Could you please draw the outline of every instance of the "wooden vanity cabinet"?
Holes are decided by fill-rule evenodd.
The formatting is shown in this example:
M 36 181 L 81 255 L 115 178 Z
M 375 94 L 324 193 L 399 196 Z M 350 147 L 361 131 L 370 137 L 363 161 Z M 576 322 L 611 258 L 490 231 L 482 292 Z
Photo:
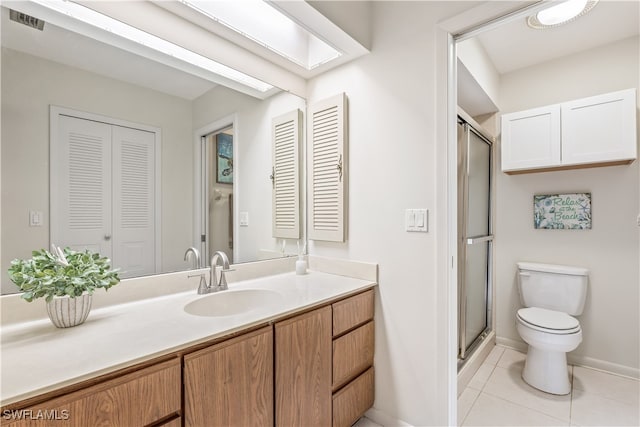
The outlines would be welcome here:
M 96 426 L 172 426 L 180 425 L 181 401 L 181 360 L 177 357 L 171 360 L 147 367 L 135 372 L 128 374 L 22 409 L 10 411 L 11 415 L 20 418 L 12 422 L 4 416 L 2 424 L 13 427 L 54 425 L 75 427 Z
M 349 427 L 372 406 L 374 401 L 374 299 L 374 290 L 369 290 L 365 292 L 332 304 L 333 322 L 332 353 L 332 426 L 337 427 Z
M 230 339 L 184 356 L 184 426 L 273 426 L 273 337 L 272 326 L 268 327 Z
M 49 400 L 34 398 L 3 409 L 2 425 L 15 426 L 162 426 L 166 427 L 215 426 L 320 426 L 349 427 L 373 405 L 374 393 L 373 359 L 374 355 L 374 290 L 370 290 L 222 341 L 223 338 L 178 352 L 158 363 L 148 362 L 138 369 L 131 367 L 102 379 L 89 380 L 64 394 L 64 390 L 50 393 Z M 22 419 L 8 420 L 5 415 L 7 410 Z
M 297 425 L 349 427 L 373 405 L 374 389 L 373 357 L 374 353 L 374 296 L 373 289 L 325 307 L 276 323 L 275 328 L 275 378 L 276 404 L 275 425 L 284 427 Z
M 276 410 L 275 425 L 283 427 L 300 426 L 331 426 L 332 412 L 331 400 L 332 390 L 331 377 L 332 361 L 332 322 L 331 307 L 326 306 L 275 324 L 275 394 Z

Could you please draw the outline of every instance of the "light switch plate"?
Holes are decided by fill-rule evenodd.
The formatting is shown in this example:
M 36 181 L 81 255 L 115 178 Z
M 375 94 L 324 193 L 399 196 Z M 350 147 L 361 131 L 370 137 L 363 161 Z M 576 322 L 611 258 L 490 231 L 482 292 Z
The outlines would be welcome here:
M 245 226 L 245 227 L 249 225 L 249 216 L 248 212 L 240 212 L 239 219 L 240 226 Z
M 429 218 L 427 209 L 405 209 L 405 230 L 409 232 L 428 232 L 428 220 Z
M 29 213 L 29 226 L 34 227 L 39 227 L 43 225 L 43 212 L 41 211 L 30 210 Z

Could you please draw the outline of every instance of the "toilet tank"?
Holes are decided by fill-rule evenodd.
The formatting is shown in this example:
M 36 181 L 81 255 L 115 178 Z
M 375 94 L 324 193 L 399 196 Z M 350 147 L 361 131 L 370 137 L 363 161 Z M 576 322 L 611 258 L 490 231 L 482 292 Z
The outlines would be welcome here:
M 559 311 L 572 315 L 580 315 L 583 310 L 587 292 L 588 270 L 584 268 L 551 264 L 541 264 L 525 262 L 518 262 L 518 285 L 522 304 L 526 307 L 536 307 Z

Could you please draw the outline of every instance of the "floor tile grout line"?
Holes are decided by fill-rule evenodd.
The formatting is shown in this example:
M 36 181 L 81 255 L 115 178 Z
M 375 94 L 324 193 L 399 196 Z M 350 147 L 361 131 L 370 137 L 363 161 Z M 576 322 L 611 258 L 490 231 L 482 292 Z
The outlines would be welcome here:
M 484 390 L 484 386 L 482 391 L 481 389 L 481 393 L 485 393 L 489 395 L 503 400 L 514 404 L 518 406 L 532 410 L 545 415 L 551 417 L 555 419 L 565 421 L 555 416 L 547 413 L 535 408 L 523 405 L 517 402 L 512 401 L 504 398 L 503 397 Z M 496 369 L 491 373 L 486 382 L 485 387 L 489 382 Z M 573 391 L 571 391 L 569 400 L 572 401 L 573 397 Z M 499 368 L 506 370 L 510 368 L 500 367 L 496 366 L 495 368 Z M 570 424 L 571 409 L 570 405 L 569 416 L 569 422 Z M 526 394 L 531 394 L 530 390 L 525 390 Z M 526 385 L 530 388 L 532 386 Z
M 539 410 L 522 405 L 503 398 L 503 397 L 487 392 L 482 391 L 480 394 L 484 393 L 490 396 L 501 400 L 517 406 L 525 409 L 530 410 L 563 423 L 569 423 L 566 425 L 570 426 L 571 422 L 569 421 L 563 420 L 552 415 L 550 415 L 544 412 L 539 411 Z M 479 398 L 480 395 L 477 397 Z
M 571 397 L 570 399 L 569 414 L 569 426 L 573 425 L 572 424 L 573 418 L 573 409 L 574 391 L 575 391 L 574 387 L 575 377 L 574 370 L 574 366 L 572 365 L 568 365 L 571 366 L 571 389 L 570 393 Z
M 514 348 L 496 345 L 496 347 L 502 347 L 502 351 L 500 355 L 494 363 L 488 363 L 491 367 L 491 371 L 483 383 L 480 389 L 473 387 L 468 387 L 478 392 L 462 421 L 459 421 L 459 426 L 465 423 L 469 416 L 478 403 L 478 401 L 483 394 L 502 401 L 510 403 L 520 408 L 526 409 L 545 416 L 565 425 L 571 426 L 574 421 L 574 405 L 575 391 L 592 395 L 610 402 L 615 402 L 627 406 L 634 406 L 638 411 L 638 405 L 621 399 L 589 390 L 576 389 L 575 374 L 575 368 L 577 367 L 627 380 L 631 380 L 640 383 L 640 379 L 586 366 L 569 364 L 571 387 L 569 395 L 569 417 L 567 421 L 533 407 L 526 406 L 490 392 L 486 391 L 487 386 L 495 374 L 498 367 L 508 370 L 511 366 L 498 366 L 505 357 L 507 350 L 523 354 L 526 359 L 526 354 Z M 509 365 L 520 361 L 514 360 L 508 361 L 506 358 L 504 363 L 509 362 Z
M 526 406 L 517 402 L 512 401 L 501 396 L 487 391 L 483 391 L 480 393 L 484 393 L 490 396 L 495 397 L 507 402 L 511 403 L 520 407 L 528 409 L 552 418 L 558 420 L 565 422 L 569 422 L 570 424 L 570 419 L 568 420 L 564 420 L 548 413 L 544 412 L 537 408 Z
M 582 394 L 586 394 L 600 398 L 610 402 L 613 402 L 621 404 L 625 406 L 631 406 L 636 408 L 640 408 L 640 405 L 636 403 L 630 403 L 630 402 L 618 399 L 615 399 L 599 393 L 591 391 L 577 389 Z M 572 394 L 572 398 L 573 400 L 573 396 Z
M 468 410 L 464 416 L 462 420 L 458 420 L 458 425 L 461 426 L 463 425 L 469 414 L 473 408 L 477 401 L 479 397 L 482 393 L 482 391 L 478 391 L 478 393 L 474 399 L 473 400 L 472 404 L 470 405 Z M 472 389 L 475 390 L 477 389 Z

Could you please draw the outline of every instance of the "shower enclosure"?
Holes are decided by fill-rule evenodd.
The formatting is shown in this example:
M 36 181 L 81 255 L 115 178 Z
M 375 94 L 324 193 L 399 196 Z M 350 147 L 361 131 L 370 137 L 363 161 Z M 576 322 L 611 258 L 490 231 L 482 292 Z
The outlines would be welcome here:
M 491 273 L 492 248 L 491 205 L 492 143 L 486 138 L 467 121 L 458 116 L 458 292 L 458 308 L 459 326 L 458 357 L 460 362 L 464 361 L 483 340 L 492 328 L 491 321 Z

